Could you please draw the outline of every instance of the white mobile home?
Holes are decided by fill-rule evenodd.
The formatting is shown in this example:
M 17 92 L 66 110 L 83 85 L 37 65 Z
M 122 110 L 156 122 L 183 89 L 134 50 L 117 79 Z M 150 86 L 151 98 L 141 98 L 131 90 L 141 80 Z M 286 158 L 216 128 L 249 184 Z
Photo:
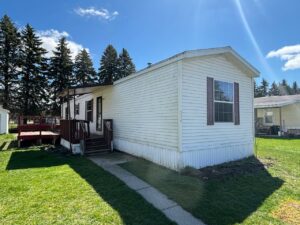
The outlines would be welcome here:
M 75 95 L 74 99 L 69 102 L 69 109 L 67 103 L 62 104 L 62 117 L 80 120 L 90 120 L 90 133 L 102 135 L 104 130 L 103 119 L 113 119 L 113 140 L 114 148 L 127 153 L 144 158 L 164 166 L 177 170 L 186 166 L 191 166 L 197 168 L 221 163 L 253 155 L 254 131 L 253 88 L 253 79 L 260 73 L 229 47 L 219 48 L 188 51 L 176 55 L 153 65 L 136 73 L 115 82 L 111 85 L 78 87 L 68 89 L 69 95 Z M 66 141 L 62 139 L 66 146 Z
M 7 134 L 9 129 L 9 111 L 5 109 L 0 105 L 0 134 Z
M 287 95 L 285 96 L 269 96 L 265 97 L 255 98 L 254 103 L 255 110 L 256 130 L 257 134 L 270 134 L 277 135 L 279 130 L 280 133 L 289 134 L 300 135 L 300 95 Z M 274 127 L 277 127 L 276 133 Z

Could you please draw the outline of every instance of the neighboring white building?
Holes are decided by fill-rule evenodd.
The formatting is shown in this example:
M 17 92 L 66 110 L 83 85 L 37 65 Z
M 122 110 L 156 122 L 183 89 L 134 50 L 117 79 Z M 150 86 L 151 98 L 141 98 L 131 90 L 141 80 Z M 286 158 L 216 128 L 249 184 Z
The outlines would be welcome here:
M 6 134 L 8 133 L 9 125 L 9 111 L 5 109 L 4 110 L 1 104 L 0 107 L 0 134 Z
M 288 95 L 284 96 L 271 96 L 265 97 L 255 98 L 254 103 L 255 110 L 256 126 L 259 131 L 259 129 L 268 128 L 274 126 L 278 126 L 281 131 L 288 133 L 300 134 L 300 95 Z
M 114 82 L 113 85 L 103 86 L 78 87 L 69 89 L 69 93 L 83 94 L 70 102 L 70 118 L 91 120 L 91 132 L 102 135 L 103 127 L 102 119 L 113 119 L 114 148 L 138 156 L 175 170 L 188 166 L 198 168 L 243 158 L 253 154 L 254 132 L 253 89 L 254 78 L 260 73 L 240 56 L 230 47 L 219 48 L 188 51 L 176 55 L 153 65 L 127 77 Z M 66 118 L 67 108 L 67 102 L 62 105 L 62 117 Z

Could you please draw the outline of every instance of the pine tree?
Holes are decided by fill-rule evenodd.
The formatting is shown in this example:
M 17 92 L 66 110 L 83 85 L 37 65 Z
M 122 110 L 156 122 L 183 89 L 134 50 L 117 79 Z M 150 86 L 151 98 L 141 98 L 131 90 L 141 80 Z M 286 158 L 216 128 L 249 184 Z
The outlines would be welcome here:
M 100 61 L 99 76 L 99 82 L 103 84 L 110 84 L 114 81 L 117 76 L 118 62 L 117 53 L 115 49 L 112 45 L 108 45 L 103 54 Z
M 117 80 L 127 76 L 135 72 L 135 66 L 127 50 L 123 48 L 121 53 L 119 54 L 118 61 L 118 73 L 114 80 Z
M 254 81 L 254 97 L 262 97 L 258 86 L 257 85 L 256 81 Z
M 44 56 L 47 53 L 46 50 L 41 47 L 42 43 L 39 37 L 35 33 L 34 29 L 29 25 L 27 24 L 21 35 L 22 46 L 20 56 L 21 61 L 20 70 L 20 80 L 18 92 L 22 114 L 27 115 L 37 115 L 44 111 L 46 107 L 48 100 L 48 96 L 47 89 L 48 85 L 46 75 L 47 62 Z
M 298 85 L 296 81 L 294 81 L 292 87 L 292 94 L 295 94 L 293 95 L 298 94 L 299 94 L 299 90 Z
M 88 53 L 84 48 L 83 50 L 79 52 L 77 56 L 75 57 L 74 70 L 74 75 L 76 79 L 76 84 L 82 85 L 95 83 L 96 81 L 96 73 L 94 69 L 92 61 Z
M 71 59 L 71 52 L 67 45 L 66 39 L 64 37 L 60 39 L 58 44 L 56 48 L 53 52 L 54 56 L 50 58 L 49 75 L 51 79 L 51 87 L 52 109 L 52 115 L 60 115 L 60 106 L 62 99 L 58 98 L 59 93 L 63 91 L 66 88 L 70 86 L 75 83 L 75 80 L 73 72 L 73 63 Z
M 15 91 L 14 88 L 17 81 L 18 75 L 18 71 L 17 71 L 19 59 L 20 39 L 20 35 L 17 30 L 17 29 L 11 20 L 7 15 L 4 15 L 0 22 L 0 83 L 3 88 L 2 99 L 3 103 L 3 107 L 8 109 L 12 112 L 15 112 L 15 99 L 13 95 Z
M 263 98 L 264 97 L 268 95 L 269 83 L 264 79 L 262 79 L 261 86 L 260 87 Z
M 285 79 L 283 79 L 281 83 L 279 85 L 280 95 L 290 95 L 291 93 L 291 87 L 290 87 Z
M 271 88 L 269 90 L 269 95 L 272 96 L 276 96 L 280 95 L 280 91 L 278 86 L 274 81 L 271 85 Z

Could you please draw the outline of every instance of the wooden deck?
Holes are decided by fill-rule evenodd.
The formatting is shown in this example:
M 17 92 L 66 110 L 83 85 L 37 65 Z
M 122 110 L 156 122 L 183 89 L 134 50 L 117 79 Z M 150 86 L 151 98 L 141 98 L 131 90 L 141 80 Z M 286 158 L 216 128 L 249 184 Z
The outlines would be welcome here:
M 40 144 L 44 139 L 48 139 L 52 140 L 53 144 L 55 144 L 57 139 L 60 137 L 60 131 L 59 133 L 60 125 L 56 123 L 56 119 L 52 118 L 38 117 L 21 117 L 19 118 L 18 131 L 18 145 L 20 146 L 22 141 L 29 140 L 37 140 Z
M 59 136 L 61 135 L 57 132 L 47 131 L 40 131 L 42 132 L 36 131 L 23 131 L 25 132 L 20 132 L 20 139 L 22 139 L 22 137 L 34 137 L 38 136 L 47 137 Z

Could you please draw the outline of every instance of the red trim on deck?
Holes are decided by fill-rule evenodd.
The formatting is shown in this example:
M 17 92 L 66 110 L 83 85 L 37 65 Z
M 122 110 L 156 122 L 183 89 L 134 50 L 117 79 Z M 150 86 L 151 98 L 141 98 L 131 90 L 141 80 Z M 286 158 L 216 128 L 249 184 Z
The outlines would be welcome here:
M 28 116 L 20 116 L 19 118 L 18 129 L 18 136 L 17 138 L 19 142 L 25 140 L 34 140 L 51 139 L 53 140 L 53 144 L 60 136 L 60 129 L 59 118 L 53 117 Z

